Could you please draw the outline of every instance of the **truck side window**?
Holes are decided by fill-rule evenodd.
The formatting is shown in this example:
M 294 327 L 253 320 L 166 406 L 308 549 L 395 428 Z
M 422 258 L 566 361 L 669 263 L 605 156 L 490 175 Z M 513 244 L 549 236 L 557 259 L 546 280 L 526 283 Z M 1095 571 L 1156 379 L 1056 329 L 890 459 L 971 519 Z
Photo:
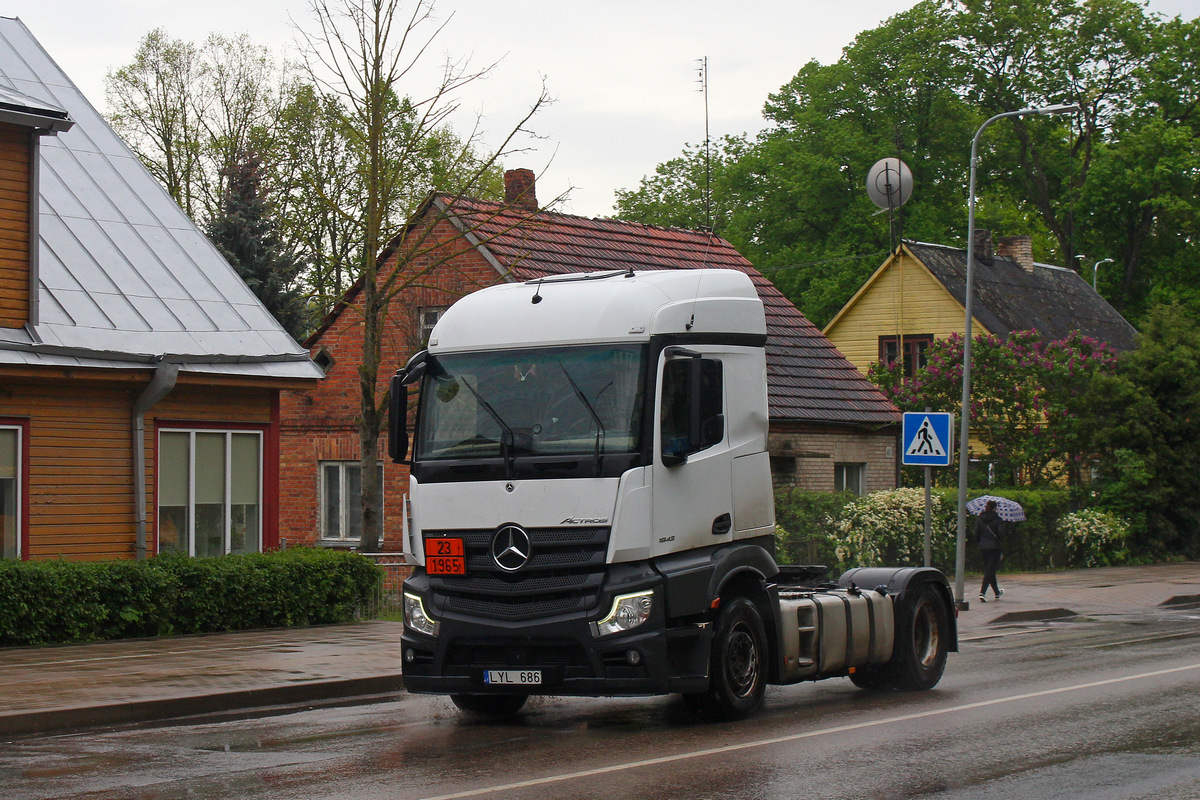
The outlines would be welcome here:
M 666 461 L 680 464 L 686 455 L 701 451 L 721 441 L 724 435 L 723 416 L 723 375 L 721 362 L 715 359 L 697 358 L 670 359 L 664 366 L 661 413 L 662 451 Z

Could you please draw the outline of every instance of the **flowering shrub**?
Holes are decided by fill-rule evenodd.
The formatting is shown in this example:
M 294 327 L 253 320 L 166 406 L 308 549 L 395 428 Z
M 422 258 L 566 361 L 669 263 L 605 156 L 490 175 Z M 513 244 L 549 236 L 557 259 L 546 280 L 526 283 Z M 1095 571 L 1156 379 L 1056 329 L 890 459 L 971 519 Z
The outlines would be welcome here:
M 1115 372 L 1117 354 L 1103 342 L 1075 333 L 1062 340 L 1047 341 L 1036 331 L 1013 332 L 1005 339 L 980 334 L 973 340 L 972 357 L 971 431 L 986 445 L 990 458 L 999 468 L 1001 482 L 1014 482 L 1019 472 L 1033 485 L 1054 483 L 1065 469 L 1077 471 L 1087 427 L 1080 419 L 1082 398 L 1094 375 Z M 905 379 L 897 365 L 873 364 L 868 375 L 902 411 L 917 411 L 928 407 L 936 411 L 959 411 L 962 378 L 963 336 L 957 334 L 933 341 L 926 352 L 926 365 Z
M 924 489 L 902 488 L 871 493 L 845 505 L 835 527 L 834 539 L 837 557 L 843 566 L 920 566 L 924 559 Z M 940 496 L 935 492 L 931 499 L 931 530 L 933 565 L 945 570 L 953 565 L 955 542 L 955 510 L 944 505 Z
M 1056 529 L 1064 538 L 1068 557 L 1072 559 L 1070 566 L 1082 566 L 1086 567 L 1111 566 L 1123 563 L 1129 556 L 1128 542 L 1130 526 L 1127 521 L 1110 512 L 1093 509 L 1084 509 L 1065 515 L 1060 519 Z

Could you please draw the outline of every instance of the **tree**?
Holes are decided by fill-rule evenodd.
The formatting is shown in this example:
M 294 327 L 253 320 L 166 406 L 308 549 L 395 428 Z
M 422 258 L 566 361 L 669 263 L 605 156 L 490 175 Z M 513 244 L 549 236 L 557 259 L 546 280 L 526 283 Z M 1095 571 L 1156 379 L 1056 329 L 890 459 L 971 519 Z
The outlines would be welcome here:
M 304 34 L 306 72 L 314 85 L 337 100 L 350 151 L 354 154 L 363 188 L 361 207 L 329 209 L 344 217 L 361 219 L 356 249 L 361 259 L 357 269 L 361 291 L 355 308 L 362 314 L 363 350 L 358 370 L 360 394 L 359 427 L 362 485 L 362 550 L 370 552 L 379 548 L 381 489 L 378 472 L 378 444 L 386 419 L 388 389 L 380 381 L 384 327 L 390 303 L 397 293 L 471 246 L 467 240 L 448 242 L 432 237 L 436 217 L 452 214 L 453 202 L 434 210 L 435 218 L 422 221 L 423 227 L 403 231 L 401 225 L 412 217 L 422 180 L 455 181 L 454 193 L 482 195 L 494 182 L 498 162 L 535 112 L 549 100 L 543 92 L 495 151 L 482 157 L 476 153 L 480 142 L 478 125 L 464 140 L 450 134 L 445 123 L 457 107 L 456 92 L 487 75 L 491 68 L 474 69 L 468 61 L 447 61 L 439 82 L 429 91 L 416 95 L 412 72 L 446 26 L 435 19 L 432 0 L 411 0 L 407 7 L 399 0 L 313 0 L 311 7 L 318 29 Z M 381 272 L 380 254 L 387 244 L 392 268 Z M 414 89 L 412 96 L 402 91 L 406 86 Z
M 268 310 L 295 339 L 305 337 L 308 322 L 305 305 L 293 286 L 302 265 L 285 247 L 279 235 L 270 204 L 263 192 L 263 171 L 261 161 L 251 152 L 247 152 L 226 170 L 226 186 L 224 198 L 218 213 L 208 224 L 207 233 L 210 239 Z
M 111 110 L 109 121 L 152 174 L 156 177 L 185 212 L 194 219 L 198 208 L 203 127 L 199 120 L 204 101 L 198 95 L 197 84 L 203 69 L 197 49 L 189 43 L 170 39 L 162 27 L 146 33 L 139 46 L 132 63 L 106 75 L 106 98 Z
M 1078 485 L 1081 465 L 1090 453 L 1090 413 L 1084 398 L 1096 376 L 1114 373 L 1118 357 L 1106 344 L 1077 333 L 1063 340 L 1047 341 L 1036 331 L 1013 332 L 1003 340 L 991 335 L 976 335 L 972 349 L 972 392 L 970 430 L 988 450 L 986 458 L 994 467 L 994 480 L 1008 486 L 1025 482 L 1043 486 L 1065 478 Z M 935 340 L 926 352 L 926 365 L 915 371 L 911 378 L 903 378 L 901 363 L 871 365 L 870 379 L 889 395 L 898 408 L 908 411 L 932 410 L 959 413 L 962 379 L 962 336 Z
M 1117 374 L 1099 376 L 1092 384 L 1086 398 L 1090 414 L 1087 420 L 1093 446 L 1099 455 L 1098 504 L 1134 521 L 1141 548 L 1156 556 L 1173 555 L 1200 557 L 1200 473 L 1193 466 L 1200 457 L 1200 328 L 1190 310 L 1178 304 L 1154 306 L 1141 336 L 1139 349 L 1123 357 Z
M 1010 119 L 987 133 L 979 156 L 977 222 L 981 228 L 1031 235 L 1039 259 L 1076 268 L 1110 257 L 1117 262 L 1099 285 L 1135 322 L 1155 296 L 1200 301 L 1187 272 L 1200 222 L 1200 136 L 1195 135 L 1200 81 L 1200 21 L 1158 20 L 1133 0 L 1086 2 L 1082 0 L 925 0 L 855 38 L 835 64 L 808 63 L 764 105 L 767 127 L 724 163 L 714 184 L 716 206 L 729 210 L 722 233 L 768 275 L 818 326 L 829 320 L 879 264 L 898 238 L 965 244 L 969 142 L 981 123 L 993 114 L 1058 103 L 1078 103 L 1082 110 L 1070 118 L 1029 116 Z M 665 199 L 689 195 L 695 154 L 689 150 L 632 191 L 620 193 L 619 215 L 627 219 L 656 222 Z M 914 171 L 914 193 L 892 222 L 866 199 L 863 186 L 869 166 L 884 156 L 901 156 Z
M 277 117 L 279 71 L 267 49 L 252 42 L 246 33 L 232 38 L 213 33 L 202 46 L 171 38 L 162 27 L 145 34 L 131 64 L 107 74 L 105 80 L 110 123 L 192 220 L 202 224 L 214 215 L 223 198 L 225 175 L 241 153 L 271 138 L 271 121 Z

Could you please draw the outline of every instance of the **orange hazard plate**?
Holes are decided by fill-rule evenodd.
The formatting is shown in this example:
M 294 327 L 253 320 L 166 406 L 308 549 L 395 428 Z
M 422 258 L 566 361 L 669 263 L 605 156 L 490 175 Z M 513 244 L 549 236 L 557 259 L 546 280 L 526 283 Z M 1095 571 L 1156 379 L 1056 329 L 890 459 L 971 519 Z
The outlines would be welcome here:
M 462 538 L 430 538 L 425 541 L 426 561 L 426 573 L 436 575 L 465 575 L 465 550 Z

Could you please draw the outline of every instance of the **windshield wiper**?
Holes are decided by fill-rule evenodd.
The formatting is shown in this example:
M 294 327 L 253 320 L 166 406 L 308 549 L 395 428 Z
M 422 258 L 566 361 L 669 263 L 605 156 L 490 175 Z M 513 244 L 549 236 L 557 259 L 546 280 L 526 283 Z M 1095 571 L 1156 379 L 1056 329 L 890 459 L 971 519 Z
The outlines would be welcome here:
M 605 429 L 601 419 L 585 395 L 571 375 L 564 364 L 560 361 L 558 363 L 564 375 L 570 384 L 575 394 L 587 410 L 596 424 L 597 430 L 594 453 L 594 469 L 598 477 L 600 473 L 602 454 L 602 445 L 605 435 Z
M 514 446 L 515 436 L 513 430 L 494 409 L 470 384 L 465 378 L 459 378 L 464 386 L 468 389 L 484 409 L 503 430 L 500 440 L 502 455 L 505 466 L 505 476 L 507 480 L 513 478 L 512 450 Z

